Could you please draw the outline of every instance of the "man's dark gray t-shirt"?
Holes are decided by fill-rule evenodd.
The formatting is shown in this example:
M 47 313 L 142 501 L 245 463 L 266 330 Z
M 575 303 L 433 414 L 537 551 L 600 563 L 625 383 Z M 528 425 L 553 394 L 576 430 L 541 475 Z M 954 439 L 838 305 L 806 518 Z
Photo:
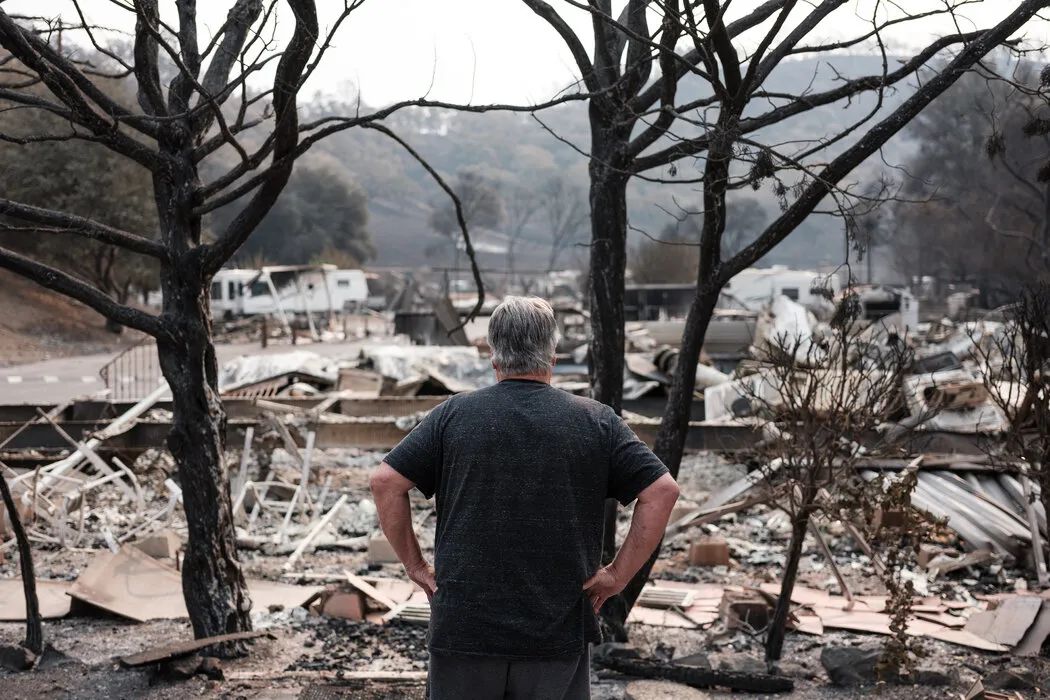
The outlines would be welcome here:
M 431 606 L 430 651 L 518 658 L 556 657 L 583 653 L 586 643 L 601 641 L 596 620 L 581 586 L 600 566 L 604 499 L 613 497 L 625 505 L 668 470 L 609 407 L 532 380 L 504 380 L 495 386 L 455 396 L 437 407 L 385 458 L 388 464 L 416 485 L 427 498 L 436 495 L 435 563 L 437 591 Z

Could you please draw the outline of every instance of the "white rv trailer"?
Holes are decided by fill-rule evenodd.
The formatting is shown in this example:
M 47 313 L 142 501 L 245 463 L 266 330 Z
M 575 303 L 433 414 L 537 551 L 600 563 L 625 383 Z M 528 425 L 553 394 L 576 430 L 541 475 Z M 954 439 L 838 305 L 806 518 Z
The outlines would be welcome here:
M 760 310 L 773 301 L 777 296 L 784 296 L 805 306 L 818 304 L 829 295 L 833 296 L 841 290 L 841 281 L 836 273 L 829 274 L 806 270 L 794 270 L 781 265 L 775 265 L 769 268 L 748 268 L 735 275 L 722 291 L 722 305 L 728 308 L 741 308 L 754 311 Z
M 243 303 L 246 285 L 250 283 L 258 274 L 258 270 L 242 269 L 222 269 L 213 276 L 210 290 L 212 314 L 214 318 L 230 318 L 244 315 L 244 307 Z
M 213 315 L 221 316 L 275 315 L 287 326 L 291 316 L 304 314 L 329 313 L 352 308 L 367 301 L 368 289 L 366 275 L 362 270 L 339 269 L 330 264 L 313 265 L 266 266 L 258 270 L 234 269 L 221 270 L 214 276 L 211 290 Z

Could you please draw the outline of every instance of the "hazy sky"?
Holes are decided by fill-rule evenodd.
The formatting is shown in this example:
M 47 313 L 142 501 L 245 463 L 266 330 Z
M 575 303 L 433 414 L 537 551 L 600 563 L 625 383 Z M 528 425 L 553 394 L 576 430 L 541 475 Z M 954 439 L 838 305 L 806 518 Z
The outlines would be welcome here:
M 350 96 L 360 87 L 364 100 L 372 105 L 421 96 L 428 91 L 431 98 L 453 101 L 530 103 L 542 101 L 572 82 L 578 73 L 564 45 L 551 28 L 519 0 L 368 0 L 345 22 L 330 53 L 310 84 L 310 89 Z M 897 13 L 885 0 L 854 0 L 833 14 L 825 29 L 813 35 L 815 40 L 838 39 L 862 31 L 875 6 Z M 890 48 L 902 52 L 928 42 L 934 36 L 954 31 L 953 25 L 943 17 L 893 29 L 885 34 Z M 1018 5 L 1012 0 L 985 0 L 961 9 L 963 31 L 990 26 Z M 67 0 L 9 0 L 2 5 L 6 12 L 65 17 L 75 22 L 72 3 Z M 107 0 L 83 0 L 82 5 L 93 22 L 110 25 L 117 23 L 130 31 L 129 15 Z M 200 0 L 198 4 L 203 36 L 220 25 L 232 0 Z M 560 0 L 548 0 L 573 24 L 588 47 L 589 16 Z M 317 0 L 323 28 L 343 6 L 342 0 Z M 901 4 L 916 12 L 944 6 L 944 0 L 906 0 Z M 734 0 L 728 18 L 738 17 L 759 4 L 759 0 Z M 1038 22 L 1027 27 L 1028 37 L 1044 43 L 1050 36 L 1046 23 Z M 286 37 L 291 28 L 291 17 L 286 11 L 279 16 L 278 38 Z M 164 19 L 175 25 L 174 2 L 161 0 Z M 802 16 L 811 3 L 801 1 L 795 15 Z M 614 8 L 624 5 L 623 0 L 614 1 Z

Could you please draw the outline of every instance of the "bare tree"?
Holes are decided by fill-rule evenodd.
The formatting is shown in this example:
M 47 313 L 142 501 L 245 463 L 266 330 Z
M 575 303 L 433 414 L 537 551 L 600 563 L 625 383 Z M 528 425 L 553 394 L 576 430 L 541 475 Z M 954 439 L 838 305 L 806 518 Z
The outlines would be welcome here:
M 833 43 L 816 38 L 845 14 L 854 15 L 854 4 L 844 0 L 804 3 L 793 0 L 770 0 L 737 13 L 738 4 L 716 0 L 629 0 L 617 16 L 610 0 L 565 0 L 565 4 L 591 14 L 592 51 L 559 12 L 543 0 L 522 0 L 558 33 L 572 54 L 589 95 L 590 145 L 576 147 L 589 158 L 591 219 L 591 376 L 593 397 L 619 409 L 622 396 L 624 329 L 622 297 L 626 259 L 627 184 L 632 176 L 660 180 L 659 169 L 673 180 L 682 159 L 700 159 L 701 174 L 683 181 L 699 185 L 702 223 L 696 294 L 687 317 L 680 356 L 656 446 L 657 453 L 676 475 L 685 442 L 700 350 L 721 291 L 733 276 L 758 261 L 791 233 L 829 197 L 837 211 L 851 193 L 839 184 L 984 56 L 1006 41 L 1048 3 L 1038 0 L 1018 2 L 1000 22 L 987 30 L 947 32 L 892 68 L 884 43 L 890 31 L 907 31 L 911 23 L 942 17 L 946 27 L 962 27 L 956 12 L 969 1 L 955 0 L 925 12 L 908 11 L 901 3 L 876 1 L 868 28 Z M 873 46 L 881 57 L 882 71 L 866 76 L 837 75 L 832 87 L 786 93 L 770 87 L 770 77 L 787 59 L 830 54 L 862 45 Z M 769 186 L 780 199 L 782 212 L 731 258 L 721 257 L 728 217 L 727 196 L 731 190 Z M 886 93 L 956 46 L 956 57 L 881 120 Z M 813 112 L 826 105 L 845 105 L 866 96 L 873 105 L 858 118 L 831 131 Z M 789 124 L 800 135 L 783 144 L 762 137 L 772 128 Z M 650 567 L 646 567 L 624 592 L 628 610 L 640 591 Z M 679 99 L 679 85 L 697 83 L 686 99 Z M 649 30 L 651 15 L 660 18 L 659 30 Z M 659 65 L 659 76 L 650 82 L 653 65 Z M 605 618 L 613 630 L 623 621 Z
M 579 189 L 568 183 L 563 177 L 559 176 L 551 179 L 543 186 L 539 194 L 538 206 L 544 210 L 551 239 L 547 270 L 553 271 L 565 250 L 576 243 L 579 234 L 588 217 L 587 208 Z
M 498 190 L 483 174 L 472 170 L 463 170 L 457 174 L 453 187 L 459 195 L 463 216 L 469 226 L 495 227 L 501 224 L 505 218 L 503 200 Z M 438 233 L 454 241 L 459 233 L 456 206 L 444 199 L 435 202 L 430 217 L 430 225 Z
M 873 445 L 862 451 L 859 445 L 881 425 L 905 412 L 900 390 L 902 374 L 910 367 L 911 356 L 902 339 L 886 343 L 869 343 L 855 320 L 856 302 L 845 301 L 846 310 L 825 337 L 774 335 L 758 353 L 759 372 L 744 379 L 744 398 L 750 405 L 750 412 L 766 420 L 764 442 L 756 448 L 763 466 L 760 473 L 769 493 L 778 494 L 772 502 L 789 516 L 792 529 L 777 604 L 767 633 L 766 658 L 771 664 L 779 660 L 804 541 L 818 514 L 830 514 L 837 520 L 841 514 L 841 496 L 847 484 L 859 480 L 856 467 L 862 455 L 879 454 L 887 445 Z M 904 434 L 892 433 L 896 442 Z
M 163 22 L 157 0 L 145 0 L 120 6 L 134 26 L 134 47 L 128 59 L 98 43 L 101 29 L 84 19 L 79 3 L 72 3 L 81 19 L 72 25 L 0 13 L 0 109 L 30 111 L 38 117 L 31 133 L 0 135 L 5 142 L 44 144 L 76 140 L 111 151 L 135 166 L 138 176 L 151 180 L 158 232 L 124 230 L 64 210 L 60 204 L 36 206 L 0 197 L 0 215 L 33 225 L 40 235 L 81 237 L 135 255 L 157 266 L 164 305 L 158 315 L 121 303 L 81 278 L 1 246 L 0 266 L 91 307 L 113 322 L 132 327 L 156 338 L 161 368 L 173 396 L 173 429 L 167 440 L 182 482 L 189 537 L 183 568 L 183 589 L 195 636 L 204 637 L 250 629 L 250 603 L 237 557 L 225 462 L 226 415 L 219 395 L 208 290 L 211 277 L 236 253 L 273 206 L 290 177 L 295 160 L 326 135 L 357 126 L 373 129 L 403 146 L 453 199 L 454 218 L 467 243 L 482 303 L 483 292 L 459 201 L 447 185 L 406 142 L 378 121 L 406 105 L 450 106 L 415 100 L 348 117 L 328 116 L 300 124 L 297 110 L 299 93 L 328 50 L 336 32 L 361 1 L 341 3 L 325 34 L 320 31 L 314 0 L 287 0 L 295 24 L 283 46 L 274 39 L 278 0 L 235 0 L 222 24 L 202 48 L 194 0 L 177 0 L 177 28 Z M 124 107 L 95 84 L 97 78 L 134 81 L 138 108 Z M 202 219 L 208 213 L 237 200 L 245 202 L 211 241 L 205 237 Z M 70 35 L 74 35 L 108 58 L 106 66 L 82 61 Z M 207 182 L 201 180 L 202 164 L 208 159 L 230 163 Z M 249 90 L 247 81 L 272 69 L 272 83 L 263 89 Z
M 501 191 L 505 213 L 505 221 L 504 232 L 507 238 L 507 244 L 506 263 L 508 275 L 508 283 L 513 284 L 515 275 L 517 246 L 521 241 L 528 226 L 536 213 L 539 197 L 535 191 L 523 185 L 512 184 Z

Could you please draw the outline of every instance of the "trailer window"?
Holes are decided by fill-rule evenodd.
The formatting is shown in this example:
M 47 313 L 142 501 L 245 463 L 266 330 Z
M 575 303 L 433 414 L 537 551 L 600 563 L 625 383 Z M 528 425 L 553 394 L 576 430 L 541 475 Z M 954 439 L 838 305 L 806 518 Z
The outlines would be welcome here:
M 347 288 L 351 285 L 349 280 L 338 280 L 337 282 L 337 286 L 341 288 Z
M 269 296 L 270 294 L 269 285 L 264 281 L 256 281 L 251 284 L 250 291 L 251 296 L 256 297 Z
M 227 299 L 232 299 L 236 298 L 237 294 L 237 283 L 233 281 L 229 281 L 227 287 Z
M 799 298 L 799 288 L 785 288 L 787 287 L 781 289 L 781 294 L 794 301 L 797 301 Z
M 213 299 L 221 299 L 222 291 L 222 287 L 221 282 L 213 282 L 211 285 L 210 294 Z

